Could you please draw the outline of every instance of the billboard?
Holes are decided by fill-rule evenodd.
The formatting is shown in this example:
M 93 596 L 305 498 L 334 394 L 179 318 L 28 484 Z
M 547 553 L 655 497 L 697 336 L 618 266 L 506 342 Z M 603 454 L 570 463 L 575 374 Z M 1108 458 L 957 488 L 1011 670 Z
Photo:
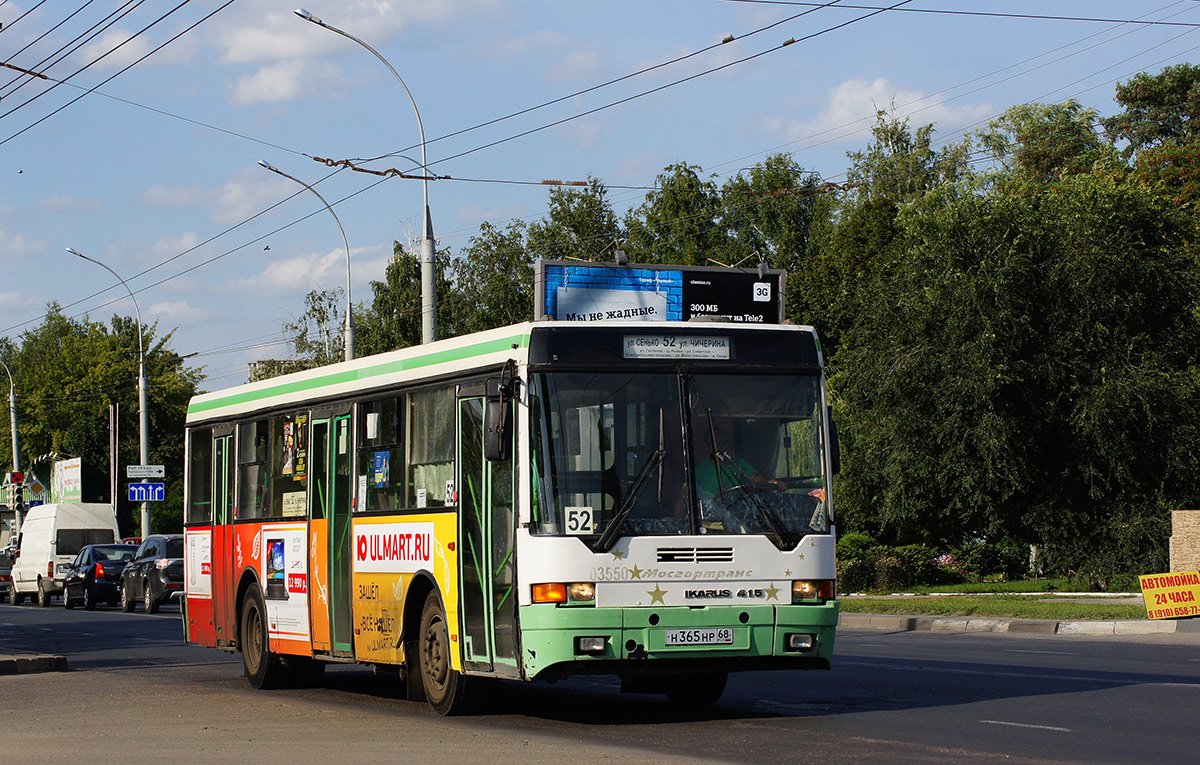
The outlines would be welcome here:
M 58 503 L 82 502 L 81 457 L 67 460 L 53 462 L 52 468 L 51 491 L 51 500 Z
M 589 323 L 609 321 L 718 321 L 766 324 L 778 324 L 784 321 L 784 298 L 785 272 L 777 269 L 605 264 L 570 261 L 539 261 L 535 262 L 535 318 Z

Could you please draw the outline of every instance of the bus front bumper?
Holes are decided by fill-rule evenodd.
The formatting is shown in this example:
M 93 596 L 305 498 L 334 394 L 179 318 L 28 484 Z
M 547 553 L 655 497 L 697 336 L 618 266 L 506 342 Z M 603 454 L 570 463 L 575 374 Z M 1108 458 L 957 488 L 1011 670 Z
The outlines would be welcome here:
M 607 608 L 537 604 L 520 608 L 522 674 L 527 679 L 557 679 L 576 674 L 613 674 L 624 675 L 783 669 L 830 669 L 839 607 L 836 600 L 821 604 L 639 608 Z

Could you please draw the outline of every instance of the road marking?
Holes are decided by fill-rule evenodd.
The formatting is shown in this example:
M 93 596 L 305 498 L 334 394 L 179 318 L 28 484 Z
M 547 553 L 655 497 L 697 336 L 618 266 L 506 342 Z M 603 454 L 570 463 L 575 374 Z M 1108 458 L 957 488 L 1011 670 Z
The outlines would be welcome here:
M 1200 682 L 1161 682 L 1132 679 L 1125 680 L 1111 677 L 1093 677 L 1074 675 L 1043 674 L 1023 672 L 996 672 L 958 668 L 932 667 L 925 665 L 911 666 L 880 662 L 848 661 L 837 661 L 837 666 L 858 666 L 899 671 L 932 672 L 951 674 L 978 675 L 995 678 L 999 677 L 1021 679 L 1071 681 L 1095 683 L 1117 686 L 1140 685 L 1159 685 L 1200 688 Z
M 1063 655 L 1067 655 L 1074 656 L 1079 654 L 1076 652 L 1051 651 L 1033 650 L 1005 649 L 1007 650 L 1005 652 L 1029 654 Z
M 979 720 L 980 723 L 1024 728 L 1062 732 L 1074 732 L 1070 729 L 1061 727 L 1038 725 L 1004 721 L 988 720 Z

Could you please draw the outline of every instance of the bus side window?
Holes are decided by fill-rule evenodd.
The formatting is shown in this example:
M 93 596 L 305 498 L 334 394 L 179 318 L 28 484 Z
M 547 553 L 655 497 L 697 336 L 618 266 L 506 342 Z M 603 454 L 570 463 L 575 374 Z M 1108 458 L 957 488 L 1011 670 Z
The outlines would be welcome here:
M 366 498 L 360 498 L 359 510 L 397 510 L 405 507 L 405 471 L 403 442 L 403 395 L 359 403 L 358 475 L 366 477 Z
M 409 393 L 409 414 L 408 507 L 414 508 L 445 506 L 446 487 L 454 479 L 455 415 L 455 391 L 453 385 L 437 388 Z
M 270 511 L 268 488 L 269 483 L 268 460 L 269 448 L 268 423 L 266 419 L 252 422 L 240 423 L 238 427 L 238 499 L 237 510 L 239 519 L 267 517 Z
M 213 441 L 211 429 L 188 430 L 189 446 L 189 476 L 187 514 L 187 521 L 195 523 L 210 523 L 212 519 L 212 447 Z

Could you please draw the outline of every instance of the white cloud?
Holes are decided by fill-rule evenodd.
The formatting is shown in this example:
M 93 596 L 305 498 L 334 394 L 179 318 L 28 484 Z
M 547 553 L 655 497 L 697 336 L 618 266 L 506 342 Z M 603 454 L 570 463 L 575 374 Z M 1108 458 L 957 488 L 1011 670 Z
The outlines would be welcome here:
M 910 117 L 914 126 L 935 123 L 940 134 L 952 133 L 989 116 L 995 111 L 989 104 L 956 106 L 947 105 L 942 94 L 931 95 L 894 86 L 887 78 L 878 78 L 870 81 L 859 78 L 843 82 L 832 89 L 826 103 L 814 120 L 799 121 L 780 116 L 768 118 L 761 123 L 767 132 L 793 142 L 808 140 L 836 141 L 859 140 L 869 132 L 878 110 L 893 111 L 898 118 Z
M 36 206 L 39 212 L 52 213 L 77 212 L 94 212 L 103 208 L 102 200 L 94 198 L 82 199 L 69 195 L 60 194 L 46 198 L 38 202 Z
M 220 49 L 222 60 L 228 64 L 306 58 L 347 50 L 348 42 L 329 30 L 322 29 L 295 16 L 289 6 L 283 6 L 276 0 L 254 0 L 238 4 L 237 11 L 226 16 L 218 27 L 215 44 Z M 379 0 L 345 0 L 319 9 L 316 14 L 331 25 L 370 42 L 373 47 L 387 43 L 412 23 L 426 22 L 446 24 L 462 18 L 469 18 L 498 6 L 501 0 Z
M 488 55 L 507 58 L 518 57 L 527 54 L 544 55 L 548 50 L 560 49 L 568 43 L 569 38 L 564 34 L 550 30 L 541 30 L 522 37 L 504 37 L 493 41 L 488 48 Z
M 179 236 L 160 239 L 151 246 L 151 252 L 156 262 L 179 254 L 196 247 L 200 240 L 199 236 L 193 232 L 188 232 Z
M 47 244 L 45 240 L 28 240 L 23 233 L 9 234 L 7 229 L 0 227 L 0 258 L 13 258 L 26 257 L 44 251 Z
M 344 286 L 345 274 L 346 252 L 343 247 L 326 253 L 317 253 L 281 258 L 268 263 L 257 275 L 229 283 L 232 288 L 262 294 L 294 294 L 298 291 L 308 292 L 313 289 L 333 289 Z M 369 248 L 351 248 L 352 275 L 355 253 L 376 250 L 375 246 Z
M 213 312 L 205 309 L 193 307 L 185 301 L 177 302 L 157 302 L 148 307 L 148 320 L 152 316 L 168 324 L 194 323 L 207 320 L 213 317 Z
M 581 81 L 594 79 L 602 67 L 602 56 L 598 50 L 590 48 L 583 48 L 572 51 L 548 72 L 549 79 L 556 81 Z
M 97 60 L 96 69 L 107 70 L 118 69 L 132 64 L 152 49 L 151 39 L 144 35 L 134 38 L 134 31 L 122 28 L 111 28 L 90 44 L 81 49 L 81 58 L 87 61 Z
M 319 63 L 292 59 L 281 61 L 261 68 L 253 74 L 241 77 L 233 84 L 232 101 L 235 106 L 245 106 L 260 103 L 275 103 L 310 97 L 315 93 L 343 93 L 353 84 L 343 73 L 339 65 L 328 63 Z

